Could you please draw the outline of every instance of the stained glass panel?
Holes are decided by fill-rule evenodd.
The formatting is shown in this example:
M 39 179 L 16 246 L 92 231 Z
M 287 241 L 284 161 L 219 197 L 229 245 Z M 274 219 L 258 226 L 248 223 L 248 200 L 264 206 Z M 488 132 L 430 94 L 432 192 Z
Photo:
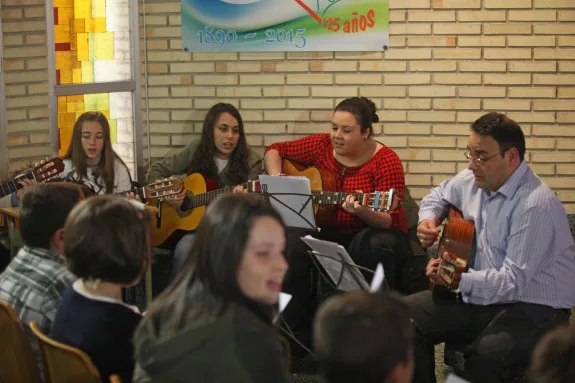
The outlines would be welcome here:
M 106 116 L 110 124 L 110 134 L 113 148 L 127 165 L 132 176 L 134 176 L 134 133 L 133 96 L 131 92 L 115 92 L 111 93 L 88 94 L 65 96 L 58 96 L 58 123 L 60 142 L 60 155 L 65 154 L 70 144 L 74 125 L 78 117 L 83 113 L 87 111 L 100 111 Z
M 75 84 L 81 84 L 128 80 L 132 79 L 130 48 L 130 2 L 125 0 L 54 0 L 54 30 L 56 57 L 56 85 Z

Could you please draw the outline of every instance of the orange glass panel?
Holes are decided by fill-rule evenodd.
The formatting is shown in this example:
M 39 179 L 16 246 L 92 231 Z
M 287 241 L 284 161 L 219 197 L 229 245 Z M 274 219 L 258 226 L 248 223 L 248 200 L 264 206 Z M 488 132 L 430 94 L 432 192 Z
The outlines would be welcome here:
M 58 84 L 76 84 L 128 80 L 132 79 L 130 48 L 130 7 L 134 6 L 132 2 L 121 0 L 59 0 L 54 2 L 54 31 L 57 53 L 61 53 L 56 57 L 57 80 Z M 91 66 L 84 66 L 88 61 Z M 62 54 L 69 51 L 69 55 Z
M 54 8 L 67 7 L 73 7 L 74 5 L 74 0 L 53 0 L 53 2 Z
M 54 33 L 55 43 L 66 43 L 70 41 L 70 29 L 68 24 L 64 25 L 55 25 L 54 28 Z
M 74 8 L 70 7 L 61 7 L 63 8 L 58 8 L 58 25 L 65 25 L 69 26 L 71 24 L 70 21 L 74 16 Z

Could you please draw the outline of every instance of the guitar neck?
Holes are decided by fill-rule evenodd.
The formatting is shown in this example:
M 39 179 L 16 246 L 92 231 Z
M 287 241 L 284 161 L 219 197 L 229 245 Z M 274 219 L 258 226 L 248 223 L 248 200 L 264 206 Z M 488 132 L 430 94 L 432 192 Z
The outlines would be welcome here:
M 5 196 L 17 191 L 23 187 L 20 183 L 16 182 L 20 179 L 29 179 L 31 180 L 35 178 L 31 170 L 27 172 L 19 175 L 12 180 L 0 184 L 0 198 L 5 197 Z
M 227 186 L 223 188 L 218 189 L 195 195 L 191 197 L 187 197 L 190 201 L 190 207 L 193 208 L 209 205 L 215 198 L 222 194 L 231 193 L 237 185 L 233 186 Z M 259 181 L 249 181 L 239 185 L 247 189 L 248 192 L 253 193 L 257 193 L 261 192 Z
M 364 201 L 365 193 L 355 193 L 343 192 L 321 191 L 312 191 L 312 197 L 313 203 L 317 204 L 332 205 L 340 205 L 345 202 L 348 195 L 353 195 L 357 201 L 361 203 Z

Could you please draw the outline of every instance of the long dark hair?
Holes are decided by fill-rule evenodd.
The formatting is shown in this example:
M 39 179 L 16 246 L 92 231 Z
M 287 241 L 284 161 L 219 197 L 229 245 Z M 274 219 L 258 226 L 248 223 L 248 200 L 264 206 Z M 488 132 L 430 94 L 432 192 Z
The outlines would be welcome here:
M 214 135 L 215 125 L 222 113 L 227 113 L 234 117 L 238 122 L 239 134 L 239 139 L 236 147 L 229 157 L 227 176 L 234 184 L 239 184 L 248 180 L 250 171 L 249 162 L 249 150 L 245 134 L 243 121 L 237 108 L 230 104 L 226 103 L 218 103 L 211 107 L 207 113 L 203 123 L 202 133 L 199 146 L 193 155 L 192 160 L 187 169 L 187 173 L 200 173 L 207 177 L 214 179 L 218 179 L 218 172 L 216 164 L 214 160 L 217 150 L 214 141 Z
M 223 195 L 210 205 L 196 233 L 196 240 L 184 265 L 171 284 L 150 307 L 147 317 L 156 324 L 161 337 L 168 337 L 181 329 L 189 326 L 202 310 L 208 311 L 216 308 L 212 315 L 219 316 L 229 303 L 237 303 L 246 307 L 267 323 L 272 323 L 273 316 L 278 311 L 275 306 L 258 303 L 248 298 L 241 292 L 237 279 L 237 274 L 250 233 L 256 219 L 262 217 L 270 217 L 277 220 L 286 231 L 280 214 L 261 196 L 238 193 Z M 213 305 L 214 300 L 219 304 Z
M 104 114 L 100 112 L 89 111 L 84 113 L 79 117 L 74 126 L 71 142 L 66 153 L 63 157 L 65 159 L 71 159 L 73 166 L 78 177 L 87 178 L 87 157 L 82 146 L 82 126 L 85 121 L 91 121 L 99 123 L 103 131 L 103 137 L 104 143 L 99 163 L 94 172 L 99 175 L 95 179 L 96 184 L 100 187 L 105 186 L 106 193 L 109 194 L 113 192 L 115 177 L 114 164 L 116 159 L 125 167 L 127 167 L 123 160 L 116 154 L 112 147 L 111 141 L 110 126 L 108 121 Z M 103 181 L 104 185 L 99 184 Z

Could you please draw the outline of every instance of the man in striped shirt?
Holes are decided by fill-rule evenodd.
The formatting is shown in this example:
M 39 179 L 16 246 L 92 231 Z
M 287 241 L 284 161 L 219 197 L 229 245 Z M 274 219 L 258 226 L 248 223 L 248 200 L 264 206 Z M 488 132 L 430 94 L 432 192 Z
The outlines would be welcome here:
M 535 344 L 546 331 L 568 321 L 571 308 L 575 307 L 575 245 L 569 229 L 565 210 L 553 191 L 538 178 L 524 160 L 525 150 L 525 139 L 519 124 L 501 114 L 493 112 L 483 116 L 472 124 L 465 157 L 469 160 L 468 168 L 435 188 L 422 201 L 419 213 L 418 235 L 424 247 L 430 247 L 439 236 L 438 228 L 450 207 L 455 207 L 463 213 L 464 218 L 473 220 L 475 225 L 475 249 L 471 254 L 469 268 L 458 275 L 449 285 L 437 276 L 439 259 L 431 259 L 425 273 L 435 285 L 434 289 L 410 296 L 405 299 L 411 308 L 416 331 L 415 371 L 414 382 L 435 382 L 433 346 L 444 341 L 467 342 L 464 377 L 471 382 L 508 382 L 510 372 L 525 369 Z M 456 294 L 438 294 L 445 286 Z
M 63 227 L 67 216 L 79 199 L 79 193 L 77 189 L 60 185 L 38 184 L 29 188 L 24 194 L 21 202 L 20 219 L 20 232 L 24 245 L 2 274 L 0 274 L 0 298 L 11 306 L 21 321 L 30 339 L 39 367 L 40 361 L 36 340 L 29 327 L 30 321 L 36 321 L 44 333 L 49 336 L 58 306 L 65 290 L 76 278 L 67 270 L 63 252 Z

